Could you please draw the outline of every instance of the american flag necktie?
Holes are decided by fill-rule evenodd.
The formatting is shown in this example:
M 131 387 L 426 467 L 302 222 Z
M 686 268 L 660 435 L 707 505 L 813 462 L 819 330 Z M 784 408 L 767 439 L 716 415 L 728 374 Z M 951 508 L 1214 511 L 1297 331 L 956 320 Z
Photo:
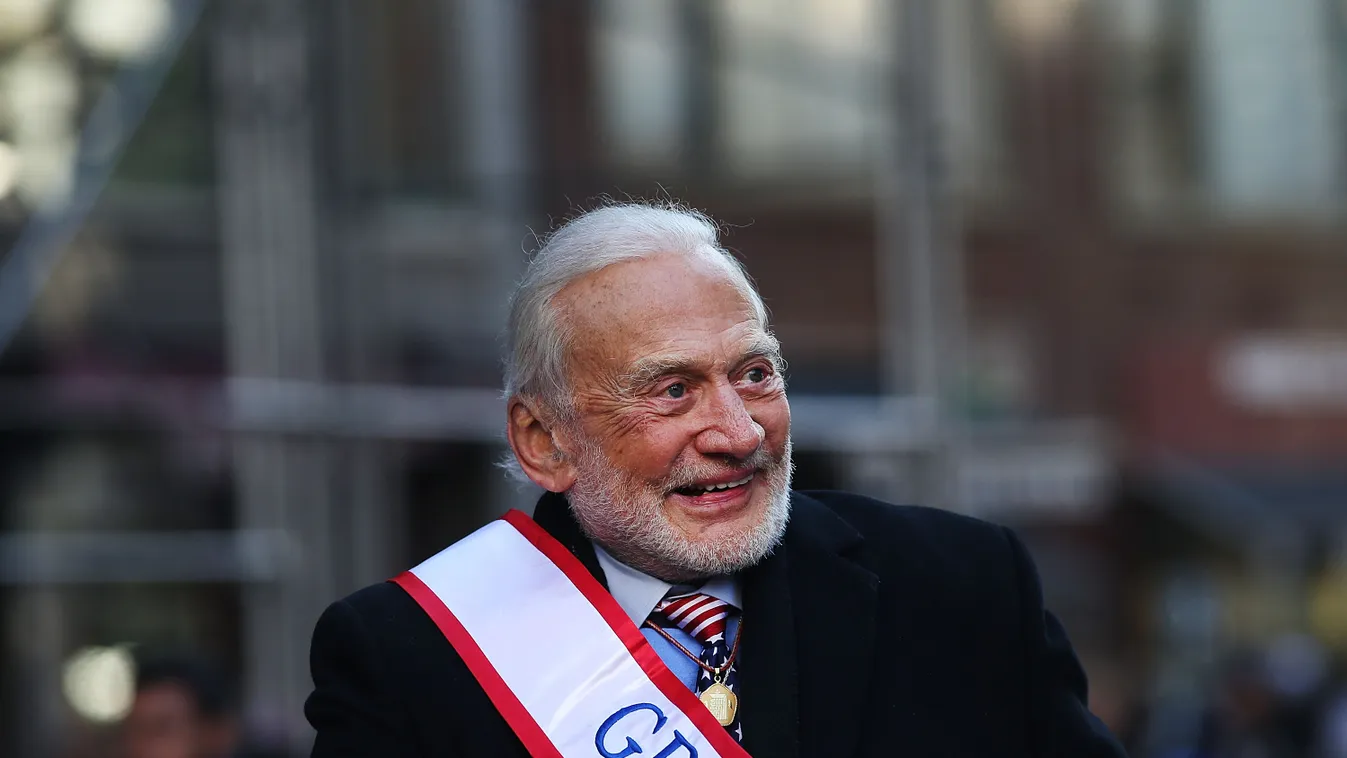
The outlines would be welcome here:
M 739 612 L 737 608 L 709 595 L 698 592 L 667 595 L 657 606 L 651 617 L 651 622 L 660 627 L 676 626 L 702 645 L 700 660 L 703 666 L 718 669 L 725 666 L 731 654 L 727 638 L 727 622 Z M 738 696 L 737 669 L 732 665 L 723 674 L 722 684 Z M 696 681 L 695 693 L 699 696 L 714 682 L 711 674 L 702 667 Z M 735 720 L 725 727 L 737 741 L 742 741 L 742 729 L 736 712 Z

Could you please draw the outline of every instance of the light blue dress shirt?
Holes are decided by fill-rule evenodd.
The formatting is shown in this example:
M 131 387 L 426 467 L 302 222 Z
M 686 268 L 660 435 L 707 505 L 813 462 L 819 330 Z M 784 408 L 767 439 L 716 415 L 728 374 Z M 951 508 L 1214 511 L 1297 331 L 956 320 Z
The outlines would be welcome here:
M 699 669 L 699 665 L 671 644 L 662 635 L 646 626 L 645 622 L 658 603 L 675 586 L 630 567 L 617 560 L 596 544 L 595 551 L 611 593 L 623 610 L 640 629 L 667 667 L 690 689 L 694 689 Z M 742 609 L 737 582 L 730 577 L 714 578 L 698 588 L 678 586 L 679 591 L 695 589 Z M 669 627 L 664 630 L 692 653 L 700 653 L 702 645 L 678 627 Z M 727 623 L 727 644 L 733 646 L 738 627 L 739 620 L 736 614 Z

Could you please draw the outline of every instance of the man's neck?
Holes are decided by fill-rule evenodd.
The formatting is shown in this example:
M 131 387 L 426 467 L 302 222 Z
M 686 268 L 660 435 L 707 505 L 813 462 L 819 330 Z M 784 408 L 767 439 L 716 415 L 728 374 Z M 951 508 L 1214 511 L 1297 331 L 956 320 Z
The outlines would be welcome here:
M 624 555 L 625 551 L 613 549 L 594 540 L 590 539 L 597 550 L 602 550 L 611 558 L 632 570 L 671 585 L 686 585 L 699 586 L 714 577 L 690 574 L 684 571 L 654 564 L 653 562 L 639 559 L 629 555 Z

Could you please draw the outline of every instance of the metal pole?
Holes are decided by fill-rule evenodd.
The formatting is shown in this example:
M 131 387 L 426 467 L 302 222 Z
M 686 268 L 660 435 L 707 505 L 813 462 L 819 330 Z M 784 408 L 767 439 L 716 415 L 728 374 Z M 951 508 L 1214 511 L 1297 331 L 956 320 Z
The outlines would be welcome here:
M 935 44 L 938 32 L 935 0 L 903 0 L 893 18 L 894 68 L 890 74 L 888 130 L 878 147 L 880 156 L 877 195 L 880 303 L 883 332 L 882 388 L 890 398 L 908 394 L 920 403 L 928 422 L 929 443 L 906 458 L 896 496 L 934 505 L 951 505 L 952 487 L 946 420 L 941 397 L 948 375 L 943 364 L 957 301 L 952 280 L 955 270 L 943 241 L 943 190 L 940 173 L 940 146 L 936 130 L 938 77 Z
M 217 77 L 216 125 L 219 206 L 229 365 L 232 376 L 323 381 L 326 364 L 318 275 L 317 206 L 314 184 L 308 3 L 303 0 L 233 0 L 218 5 L 213 69 Z M 302 751 L 308 739 L 301 708 L 310 687 L 307 665 L 308 640 L 316 617 L 334 596 L 331 515 L 332 450 L 325 441 L 253 435 L 236 437 L 233 447 L 240 527 L 283 530 L 298 544 L 299 565 L 274 585 L 244 587 L 245 692 L 254 717 L 283 732 Z
M 526 27 L 526 4 L 523 0 L 465 0 L 456 4 L 457 42 L 461 53 L 464 126 L 469 184 L 474 188 L 473 202 L 491 222 L 482 255 L 489 263 L 483 270 L 487 290 L 499 293 L 485 308 L 481 321 L 497 333 L 505 326 L 507 293 L 522 271 L 524 260 L 521 246 L 527 221 L 528 177 L 532 166 L 527 126 L 535 121 L 529 117 L 529 62 Z M 531 510 L 537 492 L 517 486 L 493 469 L 488 488 L 492 502 L 476 516 L 484 520 L 512 508 Z M 499 452 L 504 453 L 504 412 L 499 415 Z
M 933 52 L 934 18 L 930 0 L 907 0 L 901 4 L 905 14 L 899 28 L 902 75 L 899 81 L 899 113 L 906 128 L 899 149 L 901 174 L 904 179 L 905 201 L 900 212 L 906 232 L 906 281 L 912 344 L 909 351 L 909 391 L 921 398 L 935 398 L 939 391 L 940 373 L 938 363 L 938 321 L 936 311 L 936 254 L 934 232 L 937 201 L 935 172 L 937 159 L 935 128 L 935 58 Z

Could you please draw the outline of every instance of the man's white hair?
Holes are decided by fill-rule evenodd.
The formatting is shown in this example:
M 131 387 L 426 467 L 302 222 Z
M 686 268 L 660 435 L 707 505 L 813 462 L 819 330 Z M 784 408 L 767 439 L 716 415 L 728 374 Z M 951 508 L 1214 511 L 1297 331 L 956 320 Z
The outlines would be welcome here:
M 719 244 L 716 223 L 702 213 L 671 202 L 657 205 L 638 203 L 614 203 L 581 214 L 556 229 L 537 251 L 511 297 L 504 365 L 504 391 L 506 397 L 527 396 L 564 421 L 573 417 L 573 410 L 566 367 L 566 353 L 574 336 L 553 301 L 568 284 L 614 264 L 664 254 L 684 255 L 710 260 L 722 266 L 749 299 L 763 328 L 767 328 L 767 310 L 739 261 Z

